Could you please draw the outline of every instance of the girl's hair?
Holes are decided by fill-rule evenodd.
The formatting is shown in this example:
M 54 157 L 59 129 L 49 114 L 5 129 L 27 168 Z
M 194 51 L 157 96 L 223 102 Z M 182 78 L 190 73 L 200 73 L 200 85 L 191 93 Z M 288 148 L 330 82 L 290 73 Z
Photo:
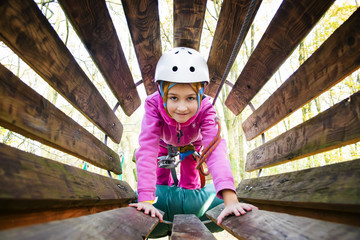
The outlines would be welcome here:
M 163 100 L 163 104 L 164 108 L 169 116 L 171 117 L 172 116 L 168 113 L 167 106 L 167 98 L 168 92 L 175 84 L 179 84 L 177 83 L 163 81 L 159 81 L 159 89 L 161 96 Z M 204 83 L 202 82 L 197 82 L 195 83 L 180 83 L 183 84 L 188 84 L 192 87 L 195 92 L 197 96 L 198 108 L 199 110 L 200 105 L 204 95 L 203 93 L 204 89 Z

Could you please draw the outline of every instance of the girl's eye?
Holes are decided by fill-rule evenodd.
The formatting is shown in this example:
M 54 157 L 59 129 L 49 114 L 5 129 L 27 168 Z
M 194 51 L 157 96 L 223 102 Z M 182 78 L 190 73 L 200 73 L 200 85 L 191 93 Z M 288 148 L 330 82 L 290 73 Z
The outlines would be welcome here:
M 191 101 L 195 100 L 195 97 L 188 97 L 188 100 Z
M 177 97 L 173 97 L 175 96 L 171 97 L 170 96 L 170 100 L 175 101 L 177 100 Z

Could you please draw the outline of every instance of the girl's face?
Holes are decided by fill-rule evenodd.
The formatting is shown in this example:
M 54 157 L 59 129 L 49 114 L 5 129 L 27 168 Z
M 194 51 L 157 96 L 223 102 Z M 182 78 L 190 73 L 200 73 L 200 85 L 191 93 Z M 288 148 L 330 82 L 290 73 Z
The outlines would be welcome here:
M 174 120 L 180 123 L 184 123 L 194 116 L 197 111 L 198 107 L 197 96 L 195 90 L 188 84 L 177 84 L 169 89 L 167 99 L 167 108 L 168 112 Z

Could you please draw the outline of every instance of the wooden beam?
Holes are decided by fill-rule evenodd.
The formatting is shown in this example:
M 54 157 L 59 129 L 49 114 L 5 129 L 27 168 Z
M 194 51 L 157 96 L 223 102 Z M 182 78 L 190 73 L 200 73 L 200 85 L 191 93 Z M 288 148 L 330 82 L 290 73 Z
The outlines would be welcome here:
M 2 210 L 0 216 L 0 231 L 17 227 L 22 227 L 31 225 L 44 223 L 52 221 L 61 220 L 69 218 L 73 218 L 105 211 L 121 207 L 127 207 L 129 203 L 120 203 L 116 204 L 112 204 L 89 206 L 75 207 L 65 208 L 43 209 L 17 210 L 10 209 L 10 211 Z
M 255 111 L 242 125 L 248 141 L 259 135 L 301 107 L 305 104 L 318 96 L 323 92 L 327 90 L 357 69 L 360 65 L 360 9 L 359 9 L 329 37 L 316 52 L 311 55 L 288 80 L 283 83 L 268 100 Z
M 307 0 L 302 1 L 290 0 L 284 0 L 263 36 L 241 73 L 227 98 L 225 103 L 228 108 L 236 115 L 240 114 L 253 97 L 254 97 L 275 72 L 290 55 L 301 41 L 310 31 L 321 17 L 332 4 L 335 0 L 321 0 L 317 1 Z
M 91 1 L 87 0 L 75 1 L 67 0 L 58 1 L 74 27 L 76 31 L 90 55 L 98 67 L 121 106 L 125 114 L 129 116 L 140 106 L 141 102 L 131 73 L 124 54 L 114 26 L 104 0 Z
M 268 167 L 305 157 L 357 142 L 360 140 L 360 91 L 337 104 L 313 118 L 284 133 L 255 149 L 248 153 L 245 168 L 246 171 L 252 171 L 261 168 Z
M 3 239 L 110 239 L 124 239 L 131 240 L 146 239 L 146 238 L 159 221 L 158 218 L 154 218 L 141 212 L 136 210 L 135 208 L 128 207 L 126 208 L 121 208 L 81 217 L 69 219 L 15 229 L 0 232 L 0 238 Z
M 0 165 L 2 170 L 0 174 L 1 189 L 0 190 L 0 211 L 2 212 L 39 210 L 44 209 L 59 209 L 101 205 L 120 204 L 128 203 L 137 198 L 136 194 L 126 182 L 93 173 L 74 167 L 18 150 L 2 144 L 0 144 Z
M 41 142 L 52 147 L 70 154 L 101 168 L 106 169 L 118 174 L 122 172 L 119 155 L 77 123 L 24 83 L 1 64 L 0 65 L 0 95 L 1 99 L 0 110 L 0 124 L 9 129 L 25 136 Z
M 325 221 L 338 223 L 355 226 L 360 227 L 360 222 L 358 221 L 360 218 L 360 213 L 356 212 L 344 212 L 338 211 L 336 206 L 331 210 L 315 209 L 311 208 L 299 207 L 294 207 L 286 205 L 278 205 L 272 201 L 262 202 L 261 203 L 257 200 L 247 200 L 246 202 L 254 205 L 258 207 L 259 209 L 273 212 L 277 212 L 304 217 L 307 217 Z
M 158 8 L 158 0 L 122 0 L 122 3 L 127 21 L 137 57 L 141 72 L 147 95 L 149 95 L 156 91 L 156 86 L 153 82 L 156 65 L 162 53 L 160 34 L 160 24 Z
M 179 240 L 183 239 L 194 240 L 204 240 L 202 239 L 210 240 L 214 240 L 216 239 L 205 225 L 201 222 L 199 218 L 192 214 L 180 214 L 174 216 L 172 232 L 171 236 L 171 240 Z
M 199 51 L 200 43 L 205 14 L 206 8 L 206 4 L 207 0 L 191 1 L 193 0 L 175 0 L 173 4 L 174 4 L 174 15 L 173 13 L 174 21 L 174 47 L 187 47 L 192 48 Z
M 290 239 L 334 239 L 338 238 L 345 239 L 356 239 L 360 238 L 360 228 L 346 225 L 327 222 L 309 218 L 301 217 L 280 213 L 270 212 L 262 210 L 254 210 L 238 217 L 234 216 L 230 216 L 224 219 L 220 226 L 239 239 Z M 215 222 L 218 216 L 224 208 L 223 204 L 207 212 L 207 216 Z
M 78 110 L 94 124 L 107 134 L 114 142 L 119 143 L 122 135 L 123 128 L 119 120 L 96 88 L 83 71 L 50 24 L 33 1 L 7 0 L 0 5 L 0 39 L 9 47 L 31 67 L 46 81 L 74 106 Z
M 224 0 L 222 4 L 220 14 L 218 20 L 207 63 L 209 67 L 210 83 L 205 90 L 205 94 L 214 97 L 220 84 L 220 82 L 224 73 L 237 39 L 246 17 L 251 1 L 245 0 Z M 253 18 L 249 21 L 252 22 L 262 1 L 259 0 Z M 250 23 L 249 26 L 245 31 L 245 37 L 251 25 Z M 243 43 L 244 39 L 242 39 L 240 45 Z
M 317 219 L 320 212 L 324 220 L 341 222 L 350 224 L 342 215 L 360 217 L 360 159 L 325 166 L 287 173 L 250 179 L 245 179 L 240 182 L 237 188 L 237 195 L 239 199 L 257 205 L 257 203 L 304 209 L 308 209 L 307 213 L 295 212 L 293 208 L 291 213 L 298 214 L 307 214 L 304 216 L 316 217 Z

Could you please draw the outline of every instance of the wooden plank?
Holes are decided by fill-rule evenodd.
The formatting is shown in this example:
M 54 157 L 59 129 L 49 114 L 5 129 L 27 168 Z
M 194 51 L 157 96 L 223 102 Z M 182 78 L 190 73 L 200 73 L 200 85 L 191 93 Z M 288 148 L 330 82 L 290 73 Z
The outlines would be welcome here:
M 41 209 L 21 210 L 16 210 L 10 209 L 10 211 L 2 210 L 0 216 L 0 230 L 4 230 L 13 228 L 18 227 L 22 227 L 31 225 L 44 223 L 52 221 L 61 220 L 69 218 L 73 218 L 96 213 L 113 209 L 121 207 L 127 207 L 129 203 L 121 203 L 117 204 L 112 204 L 91 206 L 87 206 L 72 208 Z
M 173 13 L 174 20 L 174 47 L 187 47 L 192 48 L 199 51 L 201 35 L 202 31 L 205 14 L 206 8 L 206 4 L 207 0 L 200 0 L 196 1 L 190 0 L 174 0 L 174 15 Z
M 247 139 L 249 141 L 262 133 L 301 107 L 305 104 L 318 96 L 323 92 L 327 90 L 357 69 L 360 65 L 360 8 L 351 15 L 351 17 L 328 38 L 324 43 L 301 67 L 280 86 L 272 96 L 251 115 L 242 125 Z
M 321 211 L 323 219 L 330 221 L 347 221 L 342 217 L 336 219 L 333 214 L 340 215 L 341 212 L 350 213 L 343 216 L 360 216 L 360 159 L 314 168 L 293 172 L 242 180 L 237 187 L 237 197 L 241 200 L 255 204 L 259 203 L 300 208 L 306 208 L 316 216 Z M 317 209 L 321 209 L 318 213 Z
M 360 239 L 360 228 L 346 225 L 317 220 L 309 218 L 301 217 L 280 213 L 270 212 L 262 210 L 253 210 L 240 217 L 231 216 L 224 219 L 220 226 L 239 239 L 267 239 L 271 240 L 276 239 L 330 239 Z M 207 212 L 207 216 L 215 222 L 218 216 L 224 208 L 223 204 Z
M 131 73 L 124 54 L 114 26 L 104 0 L 91 1 L 89 0 L 76 1 L 66 0 L 60 0 L 60 4 L 92 58 L 98 67 L 121 106 L 126 115 L 130 116 L 141 104 L 140 98 L 138 93 Z
M 1 189 L 0 190 L 0 211 L 25 211 L 39 209 L 73 208 L 78 207 L 103 205 L 129 203 L 137 197 L 135 193 L 126 182 L 93 173 L 74 167 L 18 150 L 0 143 L 0 165 L 2 170 L 0 174 Z
M 11 130 L 33 139 L 82 159 L 98 167 L 113 171 L 118 174 L 122 172 L 119 155 L 77 123 L 32 89 L 29 87 L 2 65 L 0 63 L 0 95 L 1 99 L 0 110 L 0 124 L 5 127 Z
M 136 210 L 135 208 L 127 207 L 112 210 L 90 215 L 42 224 L 0 232 L 0 238 L 3 239 L 123 239 L 132 240 L 145 239 L 152 230 L 157 224 L 159 220 Z
M 307 0 L 300 1 L 294 0 L 284 0 L 263 36 L 244 68 L 227 98 L 225 103 L 228 108 L 236 115 L 240 114 L 253 97 L 254 97 L 275 72 L 290 55 L 301 41 L 310 31 L 321 17 L 332 4 L 335 0 L 321 0 L 317 1 Z
M 245 0 L 224 0 L 222 4 L 220 14 L 218 20 L 207 63 L 209 67 L 210 83 L 205 90 L 205 94 L 206 94 L 214 98 L 216 93 L 234 47 L 249 8 L 251 1 Z M 259 0 L 255 9 L 255 13 L 250 21 L 252 22 L 262 1 Z M 251 25 L 250 23 L 249 26 L 245 31 L 245 37 Z M 244 39 L 242 39 L 240 45 L 242 45 Z
M 245 202 L 252 204 L 256 206 L 260 209 L 275 212 L 285 213 L 287 214 L 299 216 L 312 218 L 321 220 L 349 225 L 360 227 L 360 223 L 359 221 L 360 217 L 360 213 L 354 212 L 341 212 L 336 209 L 336 206 L 334 206 L 334 209 L 330 210 L 317 209 L 301 207 L 294 207 L 286 205 L 277 205 L 271 201 L 261 203 L 257 200 L 248 200 Z
M 160 34 L 160 23 L 158 9 L 158 0 L 122 0 L 122 3 L 136 53 L 146 92 L 149 95 L 156 91 L 156 86 L 153 82 L 156 65 L 162 53 Z
M 248 153 L 245 168 L 246 171 L 252 171 L 260 168 L 269 167 L 315 154 L 360 141 L 360 91 L 337 104 L 313 118 L 293 128 Z
M 0 25 L 0 39 L 17 54 L 45 80 L 65 98 L 77 109 L 94 124 L 107 134 L 114 142 L 119 143 L 122 135 L 122 125 L 116 116 L 93 84 L 88 78 L 45 17 L 41 12 L 33 1 L 7 0 L 0 5 L 0 14 L 1 18 Z
M 196 239 L 200 240 L 207 239 L 207 240 L 216 239 L 203 223 L 200 220 L 200 219 L 193 214 L 179 214 L 181 215 L 176 215 L 174 216 L 171 240 L 178 240 L 183 239 L 196 240 Z

